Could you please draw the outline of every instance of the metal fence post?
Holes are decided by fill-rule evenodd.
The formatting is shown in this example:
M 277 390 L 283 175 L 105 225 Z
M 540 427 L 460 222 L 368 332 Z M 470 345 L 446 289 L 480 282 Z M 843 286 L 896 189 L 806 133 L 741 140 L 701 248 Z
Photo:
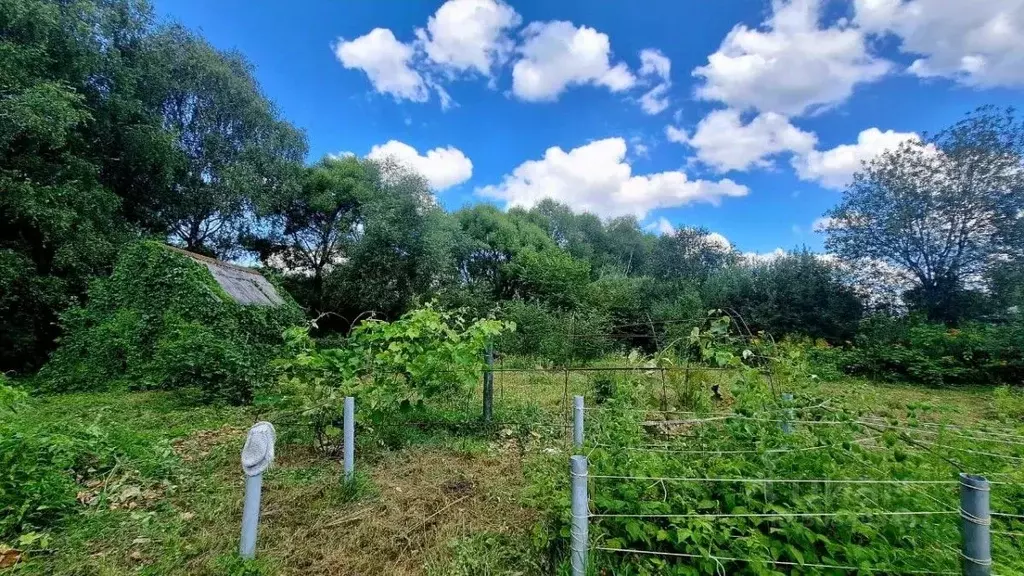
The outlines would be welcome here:
M 276 433 L 273 425 L 268 422 L 257 422 L 249 431 L 241 453 L 241 464 L 246 477 L 239 551 L 240 556 L 245 559 L 252 559 L 255 555 L 260 506 L 263 473 L 273 461 Z
M 571 512 L 572 516 L 571 533 L 571 570 L 572 576 L 585 576 L 589 545 L 588 536 L 589 509 L 588 502 L 588 466 L 587 457 L 580 455 L 573 455 L 571 459 Z
M 343 461 L 345 482 L 351 482 L 354 476 L 355 428 L 355 419 L 354 417 L 355 405 L 354 397 L 349 396 L 344 398 L 343 431 L 344 438 L 343 443 Z
M 491 422 L 493 415 L 493 349 L 491 345 L 488 345 L 485 351 L 485 355 L 486 369 L 483 375 L 483 418 L 485 422 Z
M 990 576 L 992 563 L 991 552 L 990 527 L 991 522 L 990 509 L 990 483 L 982 476 L 960 473 L 959 477 L 960 485 L 960 508 L 963 532 L 963 575 L 968 576 Z
M 793 432 L 793 426 L 791 422 L 795 416 L 792 408 L 787 408 L 784 412 L 784 421 L 782 424 L 782 430 L 785 434 L 789 434 Z M 782 396 L 783 403 L 788 406 L 793 402 L 793 394 L 789 393 L 783 393 Z
M 259 518 L 262 483 L 262 473 L 251 476 L 246 476 L 245 483 L 245 492 L 243 508 L 241 536 L 240 543 L 240 556 L 244 559 L 252 559 L 255 555 L 255 551 Z
M 573 440 L 574 448 L 582 448 L 584 437 L 584 397 L 577 394 L 574 398 Z

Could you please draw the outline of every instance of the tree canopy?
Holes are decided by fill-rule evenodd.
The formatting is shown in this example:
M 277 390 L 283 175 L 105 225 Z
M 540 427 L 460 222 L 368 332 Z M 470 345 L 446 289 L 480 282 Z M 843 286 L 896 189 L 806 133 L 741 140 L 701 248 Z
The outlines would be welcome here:
M 987 272 L 1005 262 L 1020 259 L 1024 249 L 1019 231 L 1024 210 L 1024 123 L 1010 110 L 981 108 L 951 127 L 927 138 L 907 141 L 895 150 L 886 151 L 864 166 L 844 193 L 842 202 L 829 212 L 827 248 L 846 260 L 883 262 L 912 285 L 912 299 L 932 320 L 954 322 L 963 316 L 957 305 L 964 299 L 958 296 L 970 288 L 978 288 Z

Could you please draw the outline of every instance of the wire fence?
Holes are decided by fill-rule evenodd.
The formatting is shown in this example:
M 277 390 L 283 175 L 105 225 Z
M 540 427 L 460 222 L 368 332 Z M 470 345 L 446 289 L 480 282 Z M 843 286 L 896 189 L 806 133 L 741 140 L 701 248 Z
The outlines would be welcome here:
M 694 562 L 718 574 L 735 573 L 735 566 L 773 566 L 790 570 L 893 574 L 992 574 L 1002 561 L 1002 570 L 1021 570 L 1021 565 L 1007 566 L 1024 552 L 1024 474 L 998 469 L 1024 460 L 1024 435 L 1012 430 L 975 429 L 931 423 L 897 423 L 869 416 L 846 419 L 796 417 L 796 411 L 823 407 L 783 407 L 754 414 L 719 413 L 583 406 L 580 398 L 573 417 L 577 421 L 570 477 L 572 489 L 572 567 L 574 576 L 588 573 L 588 566 L 611 558 L 658 559 L 659 563 Z M 662 535 L 671 528 L 681 529 L 693 521 L 719 523 L 752 522 L 755 533 L 766 523 L 781 531 L 786 523 L 827 522 L 864 523 L 878 529 L 877 523 L 906 522 L 905 532 L 919 529 L 921 520 L 940 525 L 950 541 L 925 550 L 907 550 L 903 557 L 926 558 L 932 570 L 909 566 L 817 561 L 775 555 L 771 557 L 745 557 L 701 545 L 695 552 L 682 545 L 635 546 L 619 535 L 641 531 L 631 521 L 650 522 Z M 619 458 L 623 453 L 664 457 L 707 458 L 743 456 L 769 457 L 798 452 L 818 451 L 839 453 L 862 466 L 864 471 L 887 474 L 844 448 L 854 444 L 880 448 L 881 434 L 890 434 L 902 449 L 917 449 L 927 456 L 935 456 L 938 449 L 957 473 L 945 478 L 826 477 L 657 475 L 628 473 L 633 460 Z M 801 426 L 812 439 L 816 429 L 841 430 L 861 433 L 857 439 L 806 446 L 776 447 L 777 434 L 749 449 L 732 450 L 678 448 L 679 439 L 700 439 L 700 434 L 672 435 L 660 442 L 620 445 L 601 441 L 601 415 L 625 412 L 639 413 L 643 424 L 680 425 L 690 431 L 713 427 L 716 433 L 733 422 L 767 425 L 782 431 L 784 441 L 794 437 Z M 859 509 L 828 510 L 710 511 L 691 509 L 702 506 L 722 507 L 722 502 L 690 503 L 687 510 L 667 510 L 669 486 L 706 485 L 757 486 L 767 492 L 778 485 L 819 486 L 835 495 L 835 490 L 850 489 L 864 502 Z M 884 502 L 906 504 L 892 496 L 895 491 L 909 491 L 934 503 L 936 507 L 883 506 Z M 643 501 L 643 489 L 611 490 L 616 483 L 659 487 L 665 497 L 653 502 Z M 981 450 L 946 443 L 955 441 L 988 442 L 994 447 Z M 993 559 L 992 538 L 999 542 L 998 551 L 1012 550 L 1012 555 Z M 954 451 L 972 456 L 968 463 L 947 460 Z M 623 473 L 590 472 L 591 468 L 620 470 L 625 462 Z M 600 438 L 584 441 L 584 418 L 588 422 L 587 435 Z M 874 499 L 863 488 L 884 491 Z M 637 498 L 624 502 L 622 494 L 632 494 Z M 1016 476 L 1018 481 L 987 478 Z M 959 519 L 959 539 L 957 525 L 948 523 L 950 518 Z M 654 420 L 653 415 L 675 420 Z M 596 565 L 595 573 L 609 566 Z
M 774 388 L 773 358 L 756 355 L 754 373 L 772 385 L 773 402 L 753 410 L 727 411 L 672 409 L 673 405 L 687 405 L 678 396 L 692 383 L 709 389 L 717 378 L 729 378 L 737 369 L 688 360 L 677 365 L 660 365 L 648 360 L 630 360 L 617 365 L 592 365 L 576 355 L 587 340 L 649 338 L 660 348 L 663 344 L 658 328 L 702 320 L 689 319 L 618 325 L 603 333 L 576 332 L 572 321 L 563 336 L 567 347 L 560 363 L 521 360 L 488 350 L 483 366 L 436 370 L 434 376 L 480 381 L 479 394 L 451 397 L 435 403 L 430 410 L 391 422 L 373 423 L 370 431 L 393 433 L 411 430 L 493 433 L 496 428 L 544 428 L 573 446 L 571 560 L 574 575 L 586 574 L 587 566 L 613 557 L 658 558 L 664 562 L 696 561 L 704 570 L 726 575 L 742 564 L 802 570 L 897 574 L 990 574 L 993 564 L 991 539 L 1013 542 L 1017 553 L 1024 551 L 1024 474 L 1006 470 L 1024 461 L 1024 435 L 1011 430 L 972 428 L 867 415 L 848 415 L 823 403 L 806 407 L 784 401 Z M 626 523 L 636 520 L 651 521 L 661 528 L 689 522 L 740 523 L 756 531 L 783 529 L 787 524 L 809 522 L 841 522 L 873 526 L 901 523 L 904 534 L 925 521 L 943 525 L 948 539 L 933 550 L 916 552 L 932 555 L 933 571 L 891 564 L 874 566 L 860 562 L 805 560 L 789 552 L 771 558 L 739 555 L 728 549 L 620 545 L 606 535 L 630 530 Z M 625 501 L 606 508 L 611 484 L 659 483 L 667 501 L 669 486 L 709 485 L 755 487 L 768 499 L 782 487 L 821 487 L 835 501 L 837 491 L 848 490 L 864 504 L 856 510 L 788 509 L 756 511 L 685 509 L 627 509 L 638 502 Z M 765 464 L 763 477 L 719 475 L 654 475 L 630 472 L 629 463 L 638 458 L 679 458 L 701 462 L 747 459 Z M 949 477 L 888 477 L 864 455 L 871 451 L 891 451 L 896 444 L 902 452 L 926 455 L 952 467 Z M 824 458 L 841 458 L 865 471 L 865 477 L 789 477 L 771 474 L 773 460 L 817 453 Z M 600 382 L 622 377 L 641 378 L 651 406 L 600 405 Z M 631 443 L 602 441 L 603 419 L 632 414 L 647 434 Z M 715 443 L 734 427 L 750 426 L 741 436 L 750 446 L 720 447 Z M 544 405 L 545 410 L 521 419 L 512 409 L 525 401 Z M 933 505 L 910 508 L 895 494 L 911 492 Z M 585 414 L 588 425 L 587 435 L 599 438 L 583 443 Z M 752 343 L 756 338 L 748 332 L 740 340 Z M 756 432 L 774 430 L 758 439 Z M 395 378 L 409 377 L 396 371 Z

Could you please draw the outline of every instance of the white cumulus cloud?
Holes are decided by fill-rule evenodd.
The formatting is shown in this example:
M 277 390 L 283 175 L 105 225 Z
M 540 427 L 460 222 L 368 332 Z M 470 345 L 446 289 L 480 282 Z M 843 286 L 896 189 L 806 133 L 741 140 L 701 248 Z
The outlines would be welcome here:
M 707 239 L 715 245 L 719 247 L 725 251 L 731 251 L 733 247 L 731 242 L 723 235 L 716 232 L 712 232 L 707 235 Z
M 392 95 L 397 100 L 405 99 L 417 102 L 426 102 L 429 98 L 428 84 L 424 77 L 411 66 L 415 51 L 413 46 L 398 41 L 390 29 L 376 28 L 365 35 L 349 41 L 340 37 L 334 46 L 335 56 L 345 68 L 362 70 L 367 76 L 376 91 Z
M 658 50 L 654 49 L 645 49 L 640 52 L 641 64 L 639 74 L 646 82 L 658 82 L 653 87 L 642 95 L 640 99 L 641 110 L 650 115 L 657 115 L 671 106 L 667 94 L 671 86 L 671 60 Z
M 825 231 L 835 223 L 835 219 L 830 217 L 820 217 L 815 219 L 811 226 L 812 231 L 820 233 Z
M 742 261 L 746 264 L 751 266 L 770 263 L 786 255 L 786 251 L 779 247 L 774 250 L 766 253 L 746 252 L 741 255 Z
M 864 32 L 841 20 L 831 26 L 821 27 L 823 0 L 772 0 L 772 15 L 757 29 L 738 24 L 729 32 L 717 51 L 708 57 L 708 63 L 694 70 L 693 75 L 702 79 L 696 94 L 702 99 L 722 102 L 733 108 L 794 115 L 838 104 L 850 97 L 856 85 L 877 80 L 890 70 L 891 64 L 868 53 Z
M 675 233 L 676 229 L 668 219 L 664 217 L 660 217 L 655 221 L 648 224 L 644 227 L 645 230 L 663 235 L 671 235 Z
M 699 161 L 721 172 L 771 166 L 770 157 L 785 152 L 804 154 L 813 150 L 817 137 L 792 125 L 786 117 L 770 112 L 761 113 L 745 124 L 739 111 L 734 109 L 724 109 L 711 112 L 699 122 L 693 135 L 672 126 L 666 127 L 666 137 L 671 141 L 686 144 L 693 148 Z
M 727 179 L 716 181 L 690 180 L 684 172 L 672 171 L 633 176 L 631 166 L 625 161 L 628 143 L 622 138 L 609 138 L 592 142 L 565 152 L 559 147 L 549 147 L 542 159 L 526 161 L 518 166 L 498 184 L 479 188 L 476 192 L 485 197 L 501 200 L 508 206 L 532 207 L 545 198 L 551 198 L 580 211 L 588 211 L 604 217 L 613 217 L 632 214 L 642 220 L 653 209 L 682 206 L 697 202 L 706 202 L 717 206 L 724 197 L 744 197 L 749 191 L 746 187 Z
M 590 85 L 603 86 L 614 92 L 630 89 L 637 81 L 624 63 L 611 64 L 611 42 L 607 35 L 587 26 L 578 27 L 567 21 L 532 22 L 523 29 L 523 43 L 518 49 L 519 56 L 513 67 L 513 85 L 512 92 L 517 98 L 528 101 L 553 101 L 571 85 Z
M 952 78 L 964 84 L 978 86 L 1024 86 L 1024 2 L 1017 0 L 854 0 L 855 21 L 864 31 L 880 34 L 892 34 L 900 40 L 902 52 L 918 56 L 909 67 L 910 72 L 921 77 L 939 76 Z
M 484 76 L 491 76 L 494 68 L 505 63 L 513 51 L 515 43 L 509 32 L 521 24 L 521 17 L 512 7 L 500 0 L 448 0 L 428 20 L 426 29 L 416 29 L 416 36 L 428 59 L 449 72 L 475 71 Z
M 794 157 L 792 162 L 798 176 L 801 180 L 817 182 L 824 187 L 834 189 L 844 189 L 852 180 L 853 174 L 861 169 L 863 163 L 868 162 L 886 150 L 894 149 L 907 140 L 919 140 L 917 133 L 906 133 L 889 130 L 884 132 L 874 127 L 859 132 L 856 144 L 845 144 L 823 151 L 813 150 L 803 155 Z
M 376 160 L 387 158 L 392 158 L 423 176 L 434 190 L 441 191 L 469 180 L 472 175 L 473 165 L 469 158 L 460 150 L 451 146 L 434 148 L 421 155 L 415 148 L 397 140 L 390 140 L 384 144 L 374 146 L 366 157 Z

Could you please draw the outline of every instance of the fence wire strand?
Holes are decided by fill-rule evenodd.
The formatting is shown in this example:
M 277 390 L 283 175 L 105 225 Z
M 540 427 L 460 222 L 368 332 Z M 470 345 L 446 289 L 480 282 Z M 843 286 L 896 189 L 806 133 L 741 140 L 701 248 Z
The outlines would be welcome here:
M 923 574 L 946 575 L 958 575 L 960 571 L 935 571 L 913 570 L 900 570 L 889 568 L 867 568 L 860 566 L 837 565 L 813 563 L 803 563 L 766 559 L 749 559 L 711 555 L 705 555 L 671 552 L 665 552 L 597 546 L 593 549 L 608 552 L 623 553 L 697 559 L 706 559 L 723 562 L 763 563 L 794 567 L 813 568 L 858 571 L 866 571 L 875 573 L 898 574 Z

